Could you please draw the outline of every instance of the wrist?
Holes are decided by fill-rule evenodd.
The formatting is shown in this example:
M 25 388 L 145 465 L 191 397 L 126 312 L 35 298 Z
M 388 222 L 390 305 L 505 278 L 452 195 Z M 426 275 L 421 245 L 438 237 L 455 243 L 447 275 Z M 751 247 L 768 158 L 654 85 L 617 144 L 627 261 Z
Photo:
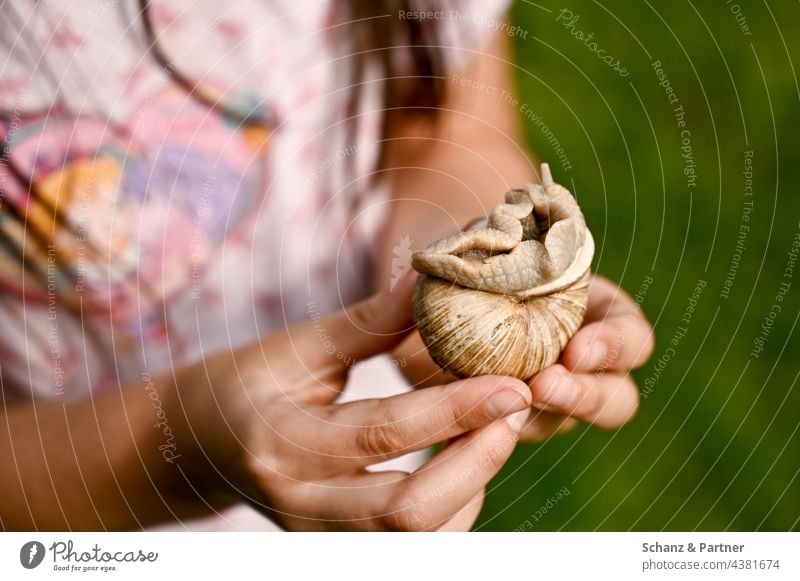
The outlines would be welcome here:
M 193 499 L 216 509 L 233 503 L 232 475 L 235 471 L 237 454 L 235 439 L 224 424 L 211 379 L 204 371 L 205 366 L 202 362 L 171 374 L 164 375 L 158 382 L 163 405 L 154 425 L 162 462 L 170 472 L 172 492 L 182 499 Z
M 235 366 L 230 351 L 212 356 L 177 375 L 172 397 L 182 419 L 181 434 L 188 454 L 181 467 L 194 489 L 216 504 L 228 504 L 245 501 L 264 506 L 265 502 L 250 468 L 254 460 L 248 448 L 254 418 L 258 422 L 258 416 L 254 412 L 255 403 L 242 385 L 243 379 Z

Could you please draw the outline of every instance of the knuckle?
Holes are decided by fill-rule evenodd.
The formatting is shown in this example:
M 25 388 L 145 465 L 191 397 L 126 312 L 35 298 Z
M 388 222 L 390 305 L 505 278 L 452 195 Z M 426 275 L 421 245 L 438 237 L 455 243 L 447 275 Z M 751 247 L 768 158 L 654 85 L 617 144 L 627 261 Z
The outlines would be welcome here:
M 398 444 L 398 438 L 394 435 L 395 431 L 391 427 L 384 425 L 375 425 L 361 428 L 358 433 L 358 449 L 367 455 L 379 457 L 401 448 Z
M 368 330 L 372 328 L 381 311 L 379 301 L 373 297 L 354 306 L 349 312 L 349 317 L 355 327 L 362 330 Z
M 442 425 L 439 427 L 447 428 L 455 426 L 462 431 L 467 431 L 477 426 L 474 417 L 475 413 L 469 413 L 473 410 L 466 409 L 462 402 L 459 398 L 457 393 L 453 393 L 448 396 L 443 403 L 442 418 Z M 474 409 L 483 409 L 482 405 Z
M 359 451 L 369 456 L 383 456 L 390 453 L 403 450 L 405 447 L 403 440 L 402 435 L 397 423 L 391 421 L 387 412 L 384 410 L 379 412 L 373 424 L 359 428 L 356 434 L 356 446 Z M 379 409 L 384 408 L 380 404 Z
M 433 525 L 430 518 L 422 506 L 411 497 L 404 494 L 400 496 L 392 505 L 393 509 L 384 517 L 384 523 L 387 529 L 391 531 L 408 532 L 419 532 L 427 530 Z

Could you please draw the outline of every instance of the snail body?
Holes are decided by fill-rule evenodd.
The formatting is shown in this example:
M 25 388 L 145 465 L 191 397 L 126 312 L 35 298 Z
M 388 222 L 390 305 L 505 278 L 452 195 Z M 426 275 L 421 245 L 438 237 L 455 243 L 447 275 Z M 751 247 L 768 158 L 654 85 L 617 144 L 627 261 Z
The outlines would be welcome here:
M 412 267 L 424 275 L 418 282 L 413 301 L 413 314 L 422 338 L 433 360 L 445 370 L 459 377 L 494 374 L 511 376 L 526 380 L 543 368 L 555 363 L 569 340 L 581 325 L 586 309 L 591 262 L 594 251 L 594 242 L 577 203 L 568 190 L 553 182 L 547 164 L 542 164 L 543 185 L 530 184 L 506 193 L 506 203 L 498 205 L 487 219 L 460 233 L 437 242 L 412 256 Z

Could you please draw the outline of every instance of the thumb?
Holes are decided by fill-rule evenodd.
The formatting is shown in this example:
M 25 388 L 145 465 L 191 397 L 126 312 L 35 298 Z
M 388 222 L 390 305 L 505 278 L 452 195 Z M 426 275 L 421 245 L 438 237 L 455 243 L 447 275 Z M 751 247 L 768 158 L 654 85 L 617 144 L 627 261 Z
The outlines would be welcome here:
M 326 317 L 309 321 L 290 330 L 291 339 L 295 349 L 303 360 L 308 369 L 326 370 L 333 366 L 345 370 L 361 360 L 389 351 L 403 340 L 414 327 L 411 309 L 413 291 L 417 278 L 417 273 L 410 269 L 391 289 L 387 289 L 361 302 Z

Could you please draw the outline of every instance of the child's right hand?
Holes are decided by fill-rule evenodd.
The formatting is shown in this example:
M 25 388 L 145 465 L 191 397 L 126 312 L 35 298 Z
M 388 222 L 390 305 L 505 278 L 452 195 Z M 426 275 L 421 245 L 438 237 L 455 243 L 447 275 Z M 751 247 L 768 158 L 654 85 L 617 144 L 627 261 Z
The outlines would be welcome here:
M 382 293 L 347 310 L 273 334 L 248 347 L 212 357 L 177 377 L 182 402 L 194 402 L 184 409 L 200 447 L 231 487 L 292 530 L 358 529 L 363 530 L 466 530 L 472 525 L 481 507 L 485 485 L 498 472 L 513 450 L 531 402 L 530 388 L 518 379 L 482 376 L 388 398 L 336 404 L 353 362 L 392 350 L 412 326 L 409 310 L 414 277 L 407 277 L 393 292 Z M 411 475 L 401 472 L 368 472 L 366 466 L 450 440 L 444 449 Z

